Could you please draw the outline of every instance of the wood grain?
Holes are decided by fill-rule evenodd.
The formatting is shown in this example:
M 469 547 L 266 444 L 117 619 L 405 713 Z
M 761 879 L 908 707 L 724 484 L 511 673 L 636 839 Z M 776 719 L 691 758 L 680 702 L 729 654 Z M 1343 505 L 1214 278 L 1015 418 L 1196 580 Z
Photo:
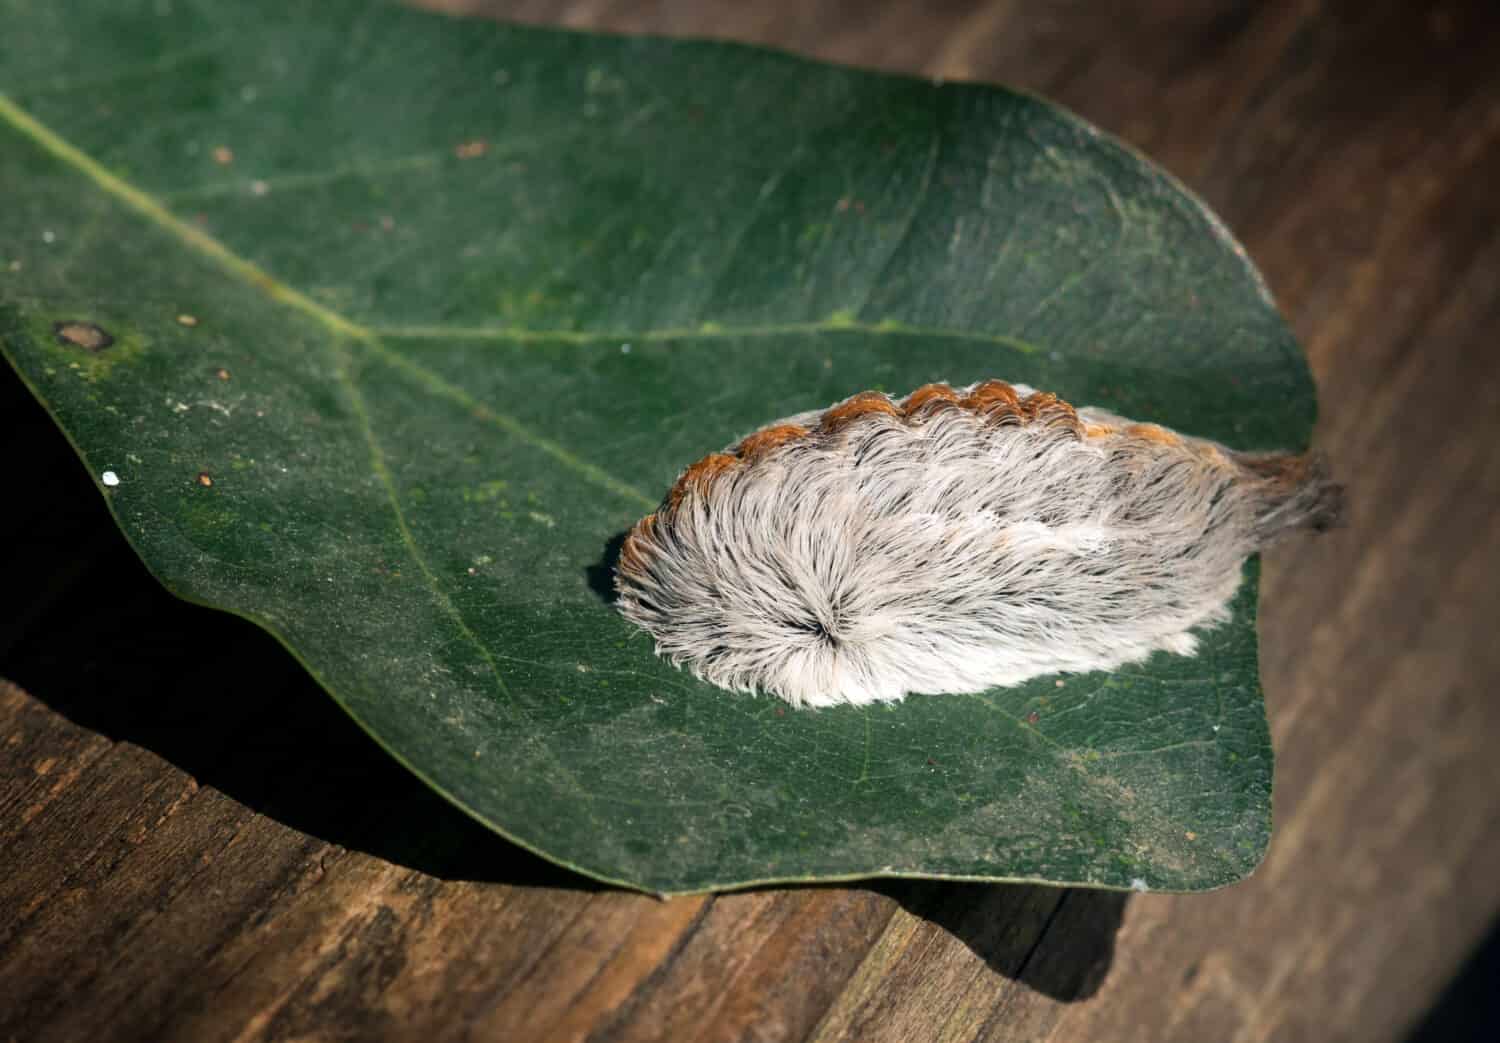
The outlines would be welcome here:
M 0 441 L 11 491 L 0 514 L 0 672 L 17 682 L 0 687 L 0 1039 L 1036 1040 L 1394 1040 L 1419 1017 L 1500 908 L 1500 643 L 1491 638 L 1500 572 L 1500 351 L 1500 80 L 1500 12 L 1492 3 L 1149 3 L 1131 7 L 1031 2 L 761 4 L 580 2 L 444 5 L 576 26 L 740 38 L 853 64 L 1011 83 L 1051 96 L 1151 154 L 1205 197 L 1247 244 L 1305 343 L 1323 396 L 1319 441 L 1351 488 L 1351 527 L 1279 548 L 1264 565 L 1263 671 L 1278 758 L 1275 836 L 1267 862 L 1250 882 L 1206 896 L 1117 896 L 1021 887 L 921 884 L 785 889 L 667 902 L 595 888 L 491 836 L 426 791 L 380 754 L 264 635 L 233 619 L 173 601 L 145 574 L 114 530 L 63 440 L 8 373 L 0 377 Z

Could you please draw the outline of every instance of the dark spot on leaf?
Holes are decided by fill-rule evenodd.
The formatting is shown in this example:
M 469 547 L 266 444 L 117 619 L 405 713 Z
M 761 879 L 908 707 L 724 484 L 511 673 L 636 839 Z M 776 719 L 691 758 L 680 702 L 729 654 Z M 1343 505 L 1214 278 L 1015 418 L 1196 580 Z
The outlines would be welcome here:
M 199 485 L 205 487 L 212 487 L 214 483 L 212 476 L 207 471 L 202 471 L 196 476 L 196 480 Z
M 59 343 L 75 346 L 96 353 L 110 347 L 115 341 L 115 337 L 95 323 L 83 321 L 63 321 L 55 323 L 53 328 Z

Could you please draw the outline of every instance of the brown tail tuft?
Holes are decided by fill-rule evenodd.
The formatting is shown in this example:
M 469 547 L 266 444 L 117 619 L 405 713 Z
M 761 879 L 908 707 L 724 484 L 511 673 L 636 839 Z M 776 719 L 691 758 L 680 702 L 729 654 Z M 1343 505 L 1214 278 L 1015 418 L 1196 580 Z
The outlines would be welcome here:
M 1345 488 L 1332 480 L 1326 458 L 1320 453 L 1310 452 L 1300 455 L 1278 453 L 1256 454 L 1233 454 L 1236 462 L 1246 471 L 1261 493 L 1261 505 L 1256 519 L 1255 532 L 1258 545 L 1265 546 L 1293 532 L 1308 529 L 1321 532 L 1344 524 Z

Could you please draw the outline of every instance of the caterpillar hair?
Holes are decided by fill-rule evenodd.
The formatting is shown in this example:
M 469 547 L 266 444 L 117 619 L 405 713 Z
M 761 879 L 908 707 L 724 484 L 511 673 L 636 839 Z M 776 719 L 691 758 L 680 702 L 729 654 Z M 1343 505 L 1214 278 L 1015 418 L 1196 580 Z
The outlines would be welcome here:
M 993 380 L 958 389 L 931 383 L 898 400 L 866 391 L 832 407 L 779 420 L 686 468 L 657 511 L 638 522 L 624 541 L 615 574 L 619 609 L 655 638 L 657 653 L 724 689 L 771 692 L 800 707 L 897 701 L 910 693 L 971 693 L 1055 672 L 1109 669 L 1144 659 L 1157 650 L 1189 656 L 1197 650 L 1194 630 L 1224 622 L 1246 557 L 1296 529 L 1323 529 L 1336 521 L 1342 497 L 1319 456 L 1248 453 L 1092 408 L 1076 409 L 1052 394 Z

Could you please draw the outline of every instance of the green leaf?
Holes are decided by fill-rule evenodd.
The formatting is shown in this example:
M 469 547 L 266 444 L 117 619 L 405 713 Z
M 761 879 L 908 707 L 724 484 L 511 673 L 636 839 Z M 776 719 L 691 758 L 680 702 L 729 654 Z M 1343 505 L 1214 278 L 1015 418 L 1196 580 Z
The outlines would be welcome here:
M 1024 94 L 836 69 L 740 46 L 555 33 L 342 2 L 97 2 L 61 5 L 0 1 L 0 346 L 74 443 L 123 530 L 153 572 L 181 597 L 243 615 L 274 633 L 383 747 L 457 804 L 515 841 L 599 879 L 670 894 L 775 881 L 909 874 L 1198 891 L 1242 878 L 1262 856 L 1270 832 L 1271 750 L 1257 677 L 1253 563 L 1229 624 L 1210 633 L 1198 657 L 1157 656 L 1136 671 L 1050 678 L 977 696 L 918 696 L 896 706 L 807 712 L 711 688 L 666 665 L 608 603 L 610 543 L 654 505 L 684 465 L 764 422 L 857 392 L 999 376 L 1248 448 L 1296 447 L 1307 439 L 1315 404 L 1302 356 L 1241 248 L 1180 185 L 1076 118 Z

